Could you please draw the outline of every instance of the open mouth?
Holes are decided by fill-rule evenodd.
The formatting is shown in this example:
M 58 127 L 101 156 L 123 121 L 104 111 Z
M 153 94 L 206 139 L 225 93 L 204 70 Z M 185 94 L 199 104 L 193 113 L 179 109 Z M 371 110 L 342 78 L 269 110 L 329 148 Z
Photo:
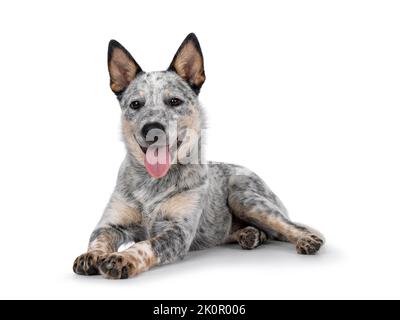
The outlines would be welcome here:
M 177 140 L 176 144 L 171 147 L 167 144 L 163 145 L 158 144 L 155 142 L 146 147 L 139 145 L 144 154 L 144 164 L 147 171 L 151 176 L 157 179 L 162 177 L 166 175 L 170 168 L 172 160 L 171 152 L 176 152 L 182 144 L 182 140 Z
M 149 147 L 147 145 L 146 147 L 141 145 L 138 143 L 143 153 L 146 154 L 148 150 Z M 183 141 L 181 140 L 177 140 L 176 149 L 177 151 L 181 145 Z M 175 148 L 172 148 L 173 152 Z
M 146 154 L 148 148 L 146 147 L 144 147 L 139 144 L 140 147 L 144 154 Z

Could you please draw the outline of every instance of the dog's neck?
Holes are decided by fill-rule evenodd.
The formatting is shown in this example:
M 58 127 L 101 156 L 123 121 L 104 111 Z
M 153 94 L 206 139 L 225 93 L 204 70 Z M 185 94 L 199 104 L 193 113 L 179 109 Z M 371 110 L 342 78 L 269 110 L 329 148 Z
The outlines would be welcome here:
M 159 191 L 163 191 L 172 187 L 182 191 L 194 188 L 202 184 L 206 180 L 207 174 L 207 165 L 199 161 L 199 164 L 179 164 L 181 163 L 172 164 L 167 174 L 163 177 L 158 179 L 151 177 L 149 173 L 146 170 L 144 164 L 139 162 L 133 155 L 128 152 L 126 158 L 126 164 L 129 168 L 132 174 L 130 184 L 136 186 L 146 186 L 149 188 L 155 189 Z

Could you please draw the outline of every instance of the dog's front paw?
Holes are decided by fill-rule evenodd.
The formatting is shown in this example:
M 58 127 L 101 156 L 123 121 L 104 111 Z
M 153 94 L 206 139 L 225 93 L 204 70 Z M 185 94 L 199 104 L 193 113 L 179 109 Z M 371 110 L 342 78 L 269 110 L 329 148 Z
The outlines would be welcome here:
M 73 265 L 73 270 L 76 274 L 83 275 L 98 275 L 99 271 L 98 267 L 100 263 L 104 260 L 105 256 L 98 252 L 92 251 L 93 252 L 88 252 L 83 254 L 76 258 Z
M 136 274 L 134 265 L 128 257 L 121 253 L 115 253 L 108 256 L 101 264 L 99 268 L 101 274 L 107 278 L 114 279 L 126 279 Z
M 305 255 L 312 255 L 318 252 L 321 246 L 323 245 L 324 241 L 322 238 L 317 235 L 312 233 L 313 234 L 308 234 L 297 241 L 296 247 L 297 253 Z

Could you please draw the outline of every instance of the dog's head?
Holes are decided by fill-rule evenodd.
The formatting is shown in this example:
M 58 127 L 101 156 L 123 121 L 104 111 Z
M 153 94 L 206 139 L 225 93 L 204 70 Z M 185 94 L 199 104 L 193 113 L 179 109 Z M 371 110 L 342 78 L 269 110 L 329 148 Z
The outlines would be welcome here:
M 205 80 L 203 57 L 199 43 L 194 34 L 189 34 L 179 48 L 167 70 L 158 72 L 144 72 L 139 65 L 125 48 L 115 40 L 110 40 L 108 54 L 108 65 L 111 89 L 117 95 L 122 111 L 122 127 L 123 137 L 129 153 L 139 162 L 145 166 L 149 174 L 156 178 L 160 178 L 166 175 L 171 165 L 175 163 L 192 162 L 199 159 L 197 155 L 203 121 L 202 111 L 198 99 L 198 95 Z

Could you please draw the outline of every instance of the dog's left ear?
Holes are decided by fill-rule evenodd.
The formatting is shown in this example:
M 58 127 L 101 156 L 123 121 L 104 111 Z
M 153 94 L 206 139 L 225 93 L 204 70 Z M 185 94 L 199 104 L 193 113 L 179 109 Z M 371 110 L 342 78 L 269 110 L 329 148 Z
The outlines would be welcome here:
M 195 93 L 198 94 L 205 80 L 205 76 L 204 67 L 203 57 L 198 39 L 194 33 L 190 33 L 185 39 L 179 48 L 177 52 L 174 57 L 172 62 L 168 69 L 170 71 L 174 71 L 189 84 Z

